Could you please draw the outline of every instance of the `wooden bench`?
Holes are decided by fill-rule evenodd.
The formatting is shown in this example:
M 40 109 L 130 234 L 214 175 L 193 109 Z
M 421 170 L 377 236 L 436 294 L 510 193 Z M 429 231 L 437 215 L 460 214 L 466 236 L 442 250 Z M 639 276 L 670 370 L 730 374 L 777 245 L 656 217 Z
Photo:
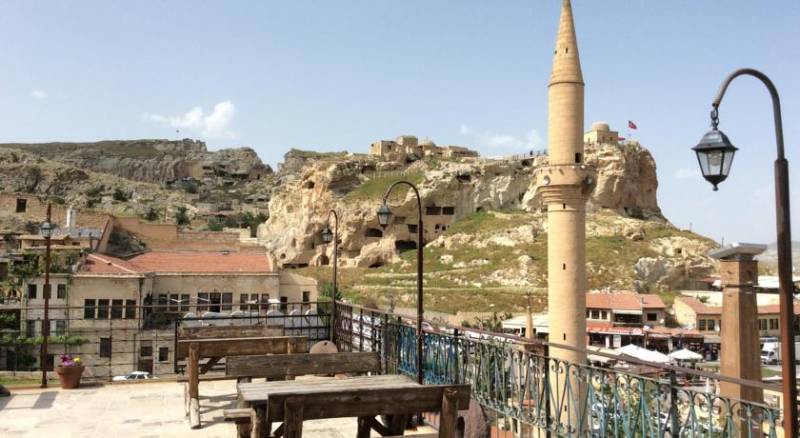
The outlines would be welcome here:
M 308 348 L 308 341 L 306 336 L 282 336 L 278 337 L 211 338 L 191 339 L 178 340 L 175 359 L 186 359 L 186 366 L 185 411 L 189 418 L 191 428 L 200 428 L 199 403 L 199 389 L 200 375 L 206 373 L 220 358 L 241 355 L 282 354 L 298 352 L 306 352 Z M 201 368 L 199 362 L 201 358 L 209 358 L 208 362 Z M 216 327 L 228 329 L 231 327 Z
M 230 378 L 256 378 L 279 379 L 306 375 L 357 374 L 376 373 L 381 371 L 381 362 L 379 356 L 372 352 L 341 352 L 341 353 L 305 354 L 279 354 L 267 356 L 238 356 L 228 358 L 226 362 L 226 375 Z
M 240 406 L 249 405 L 252 409 L 251 438 L 263 438 L 269 436 L 272 422 L 283 420 L 283 424 L 275 432 L 275 436 L 281 435 L 286 438 L 301 438 L 303 420 L 348 417 L 358 417 L 358 438 L 368 438 L 373 429 L 383 436 L 402 435 L 408 417 L 419 412 L 441 412 L 438 438 L 455 438 L 458 411 L 469 408 L 470 385 L 420 385 L 406 377 L 394 375 L 332 379 L 322 382 L 318 380 L 254 383 L 238 384 Z M 389 421 L 384 425 L 374 417 L 384 414 Z
M 292 378 L 299 376 L 322 374 L 326 375 L 335 374 L 363 374 L 373 372 L 380 372 L 381 368 L 380 358 L 377 353 L 367 352 L 344 352 L 340 353 L 302 354 L 282 354 L 266 356 L 237 356 L 228 358 L 226 362 L 226 378 L 231 379 L 235 378 L 241 382 L 248 381 L 254 378 L 279 379 Z M 251 408 L 226 410 L 225 420 L 236 422 L 239 438 L 250 437 L 251 417 Z

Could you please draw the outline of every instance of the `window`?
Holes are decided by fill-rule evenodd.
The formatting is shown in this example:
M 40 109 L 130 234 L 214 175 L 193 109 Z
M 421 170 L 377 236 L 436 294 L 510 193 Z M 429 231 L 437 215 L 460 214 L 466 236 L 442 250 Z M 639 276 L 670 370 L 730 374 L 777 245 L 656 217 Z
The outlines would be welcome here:
M 115 299 L 111 301 L 112 305 L 111 310 L 111 319 L 123 319 L 123 299 Z
M 240 304 L 239 308 L 243 311 L 249 310 L 250 308 L 248 301 L 249 301 L 249 294 L 240 294 L 240 301 L 239 299 Z
M 168 311 L 171 312 L 177 312 L 179 308 L 179 294 L 171 294 L 169 295 L 168 306 Z
M 600 318 L 600 314 L 599 310 L 592 310 L 591 313 L 591 319 L 598 319 Z
M 302 300 L 305 304 L 306 303 L 310 301 L 310 291 L 302 291 Z
M 269 306 L 270 294 L 262 294 L 264 293 L 260 294 L 260 300 L 261 306 L 258 308 L 269 311 Z
M 188 312 L 190 309 L 190 295 L 188 294 L 181 294 L 180 297 L 180 306 L 179 310 L 182 312 Z
M 66 321 L 62 320 L 57 320 L 56 323 L 56 330 L 55 334 L 58 336 L 64 335 L 66 331 Z
M 57 299 L 65 299 L 66 297 L 66 284 L 58 284 L 57 287 Z
M 152 341 L 142 341 L 140 347 L 140 357 L 152 357 L 153 353 Z
M 135 319 L 136 317 L 136 301 L 134 300 L 126 300 L 125 303 L 125 319 Z
M 605 320 L 608 319 L 608 312 L 606 310 L 602 310 L 601 313 L 601 319 Z
M 759 330 L 762 331 L 766 331 L 768 328 L 766 319 L 759 319 Z
M 201 313 L 208 310 L 209 308 L 209 294 L 207 293 L 198 293 L 197 304 L 197 313 Z
M 157 303 L 158 305 L 157 310 L 160 312 L 166 312 L 167 310 L 167 295 L 163 294 L 159 294 L 157 297 Z
M 221 310 L 224 311 L 231 311 L 232 309 L 233 295 L 232 293 L 222 293 L 222 306 Z
M 111 342 L 111 338 L 100 338 L 99 355 L 101 357 L 111 358 L 112 347 Z
M 109 299 L 97 299 L 97 319 L 108 319 L 109 313 Z
M 95 319 L 96 317 L 95 308 L 96 310 L 96 300 L 92 299 L 84 299 L 84 319 Z
M 709 320 L 707 320 L 707 329 L 710 331 L 714 331 L 715 329 L 715 320 L 711 319 Z
M 647 321 L 657 321 L 657 313 L 647 313 Z
M 779 322 L 777 318 L 773 318 L 769 320 L 769 326 L 770 330 L 778 330 L 779 328 Z
M 36 299 L 37 297 L 37 285 L 35 284 L 29 284 L 27 289 L 28 291 L 28 298 L 29 300 Z
M 36 321 L 34 320 L 27 320 L 26 323 L 26 336 L 30 337 L 35 336 L 36 326 Z
M 407 224 L 409 234 L 410 233 L 417 233 L 418 231 L 418 225 L 416 224 Z
M 280 304 L 281 302 L 280 308 L 281 312 L 285 314 L 288 309 L 288 298 L 286 297 L 280 297 Z
M 705 331 L 706 329 L 706 320 L 702 319 L 701 318 L 698 322 L 698 330 L 701 331 Z
M 454 215 L 455 213 L 455 207 L 443 207 L 442 210 L 442 214 L 445 215 Z
M 15 208 L 16 213 L 25 213 L 27 208 L 27 200 L 22 198 L 17 198 L 16 201 L 16 210 Z
M 158 361 L 161 362 L 165 362 L 169 361 L 169 348 L 167 347 L 160 347 L 158 351 Z
M 210 305 L 209 310 L 217 313 L 221 312 L 221 293 L 217 292 L 214 292 L 209 294 L 210 301 L 209 303 Z

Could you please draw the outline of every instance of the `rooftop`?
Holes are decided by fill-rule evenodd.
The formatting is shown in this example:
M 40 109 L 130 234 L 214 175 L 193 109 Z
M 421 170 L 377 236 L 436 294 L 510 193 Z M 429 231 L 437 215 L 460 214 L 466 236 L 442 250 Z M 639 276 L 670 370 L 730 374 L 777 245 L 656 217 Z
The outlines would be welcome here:
M 620 293 L 588 293 L 586 296 L 586 307 L 600 309 L 625 310 L 660 309 L 666 308 L 665 304 L 658 295 L 648 294 L 639 294 L 632 292 L 622 292 Z
M 676 302 L 680 301 L 693 310 L 696 314 L 709 315 L 720 315 L 722 312 L 722 306 L 708 305 L 693 297 L 682 296 L 676 298 Z M 768 305 L 758 305 L 758 311 L 759 315 L 763 315 L 778 314 L 780 308 L 779 304 L 772 304 Z M 794 315 L 800 315 L 800 302 L 794 301 Z
M 88 274 L 119 274 L 124 275 L 154 273 L 196 273 L 200 274 L 219 273 L 273 273 L 270 260 L 265 253 L 247 252 L 158 252 L 154 251 L 123 259 L 103 254 L 90 254 L 80 269 L 79 273 Z

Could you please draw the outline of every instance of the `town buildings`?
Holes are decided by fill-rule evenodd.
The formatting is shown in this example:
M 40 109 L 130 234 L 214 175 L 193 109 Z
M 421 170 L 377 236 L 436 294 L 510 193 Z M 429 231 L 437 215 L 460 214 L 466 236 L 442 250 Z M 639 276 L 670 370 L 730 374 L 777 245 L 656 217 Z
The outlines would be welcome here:
M 239 233 L 185 231 L 171 224 L 148 223 L 134 218 L 106 217 L 102 227 L 73 236 L 82 215 L 66 207 L 61 214 L 54 214 L 53 221 L 62 220 L 59 234 L 52 239 L 49 311 L 50 342 L 45 367 L 50 369 L 62 352 L 80 355 L 86 367 L 85 376 L 107 378 L 137 370 L 159 374 L 174 373 L 175 326 L 188 319 L 239 317 L 223 323 L 262 324 L 268 314 L 305 318 L 316 313 L 317 283 L 314 279 L 277 270 L 263 247 L 241 243 Z M 4 322 L 15 321 L 16 327 L 0 326 L 0 335 L 9 334 L 15 339 L 38 340 L 43 333 L 45 283 L 43 273 L 44 239 L 37 235 L 23 235 L 0 259 L 4 283 L 15 290 L 2 293 L 7 299 L 0 307 Z M 0 345 L 0 369 L 30 369 L 42 366 L 35 342 L 22 341 L 13 345 Z M 135 236 L 143 248 L 128 248 L 125 255 L 111 255 L 112 250 L 125 252 L 114 235 Z M 38 217 L 29 210 L 39 205 L 37 199 L 21 198 L 25 209 L 18 213 L 34 223 L 44 222 L 44 216 Z M 18 205 L 5 196 L 4 202 Z
M 420 141 L 416 136 L 408 135 L 402 135 L 393 140 L 381 140 L 374 142 L 370 145 L 369 154 L 380 157 L 386 160 L 410 162 L 429 157 L 435 157 L 453 159 L 472 157 L 478 157 L 479 153 L 466 147 L 451 145 L 442 147 L 437 145 L 432 141 L 427 139 Z

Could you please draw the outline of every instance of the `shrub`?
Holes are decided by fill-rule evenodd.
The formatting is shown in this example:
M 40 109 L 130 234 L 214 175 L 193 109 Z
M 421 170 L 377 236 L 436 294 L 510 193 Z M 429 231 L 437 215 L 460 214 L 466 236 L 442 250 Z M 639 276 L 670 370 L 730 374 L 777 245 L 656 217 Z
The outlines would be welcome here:
M 118 188 L 113 192 L 113 199 L 116 201 L 120 202 L 124 202 L 128 200 L 129 199 L 129 195 L 125 193 L 122 189 Z
M 175 220 L 178 225 L 186 225 L 190 224 L 190 220 L 187 213 L 187 207 L 183 206 L 179 206 L 176 210 L 175 215 Z

